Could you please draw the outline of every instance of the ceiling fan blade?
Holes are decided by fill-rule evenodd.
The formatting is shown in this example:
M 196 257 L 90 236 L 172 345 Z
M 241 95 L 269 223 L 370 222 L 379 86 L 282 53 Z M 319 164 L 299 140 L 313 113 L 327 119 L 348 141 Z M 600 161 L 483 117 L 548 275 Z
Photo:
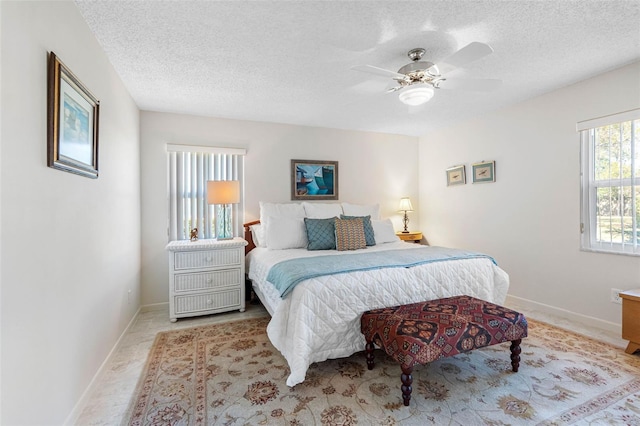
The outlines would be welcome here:
M 472 91 L 481 91 L 486 92 L 498 89 L 502 84 L 502 80 L 496 79 L 446 79 L 440 86 L 441 89 L 452 89 Z
M 381 79 L 377 79 L 366 79 L 362 81 L 357 84 L 350 87 L 347 90 L 352 93 L 365 94 L 377 94 L 384 91 L 393 85 L 393 81 L 391 81 L 391 85 L 385 80 Z
M 478 42 L 472 42 L 444 60 L 437 64 L 440 71 L 443 74 L 466 64 L 477 60 L 492 53 L 493 49 L 489 45 Z
M 403 74 L 373 66 L 369 65 L 360 65 L 350 68 L 353 70 L 364 72 L 381 76 L 386 77 L 391 77 L 391 78 L 403 80 L 406 76 Z
M 404 88 L 406 86 L 395 86 L 397 87 L 388 88 L 390 89 L 386 90 L 386 93 L 390 93 L 395 92 Z

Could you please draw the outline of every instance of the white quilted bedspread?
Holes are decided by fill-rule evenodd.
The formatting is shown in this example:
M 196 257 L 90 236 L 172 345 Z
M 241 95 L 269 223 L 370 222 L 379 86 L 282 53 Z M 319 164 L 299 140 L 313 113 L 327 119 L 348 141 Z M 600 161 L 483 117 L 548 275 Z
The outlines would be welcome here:
M 269 250 L 257 247 L 247 257 L 249 277 L 262 295 L 263 302 L 273 315 L 266 331 L 271 341 L 287 360 L 291 373 L 287 380 L 287 386 L 293 386 L 304 381 L 308 365 L 331 358 L 347 357 L 358 351 L 364 350 L 365 341 L 360 331 L 360 317 L 363 312 L 372 309 L 465 294 L 498 304 L 503 304 L 509 287 L 509 275 L 487 258 L 456 260 L 432 263 L 409 268 L 391 268 L 324 276 L 303 281 L 285 298 L 281 299 L 274 287 L 266 281 L 269 269 L 278 262 L 300 256 L 326 255 L 331 254 L 340 255 L 344 253 L 335 251 L 310 252 L 305 249 L 293 250 Z M 365 250 L 383 250 L 417 248 L 413 243 L 396 242 L 369 247 Z

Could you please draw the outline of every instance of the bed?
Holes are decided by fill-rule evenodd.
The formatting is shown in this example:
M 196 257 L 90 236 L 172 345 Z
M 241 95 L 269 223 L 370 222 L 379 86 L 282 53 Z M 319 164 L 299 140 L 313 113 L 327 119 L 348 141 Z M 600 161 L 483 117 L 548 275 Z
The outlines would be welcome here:
M 436 252 L 442 249 L 387 238 L 388 242 L 376 244 L 363 249 L 347 251 L 328 250 L 312 251 L 305 248 L 273 249 L 256 246 L 253 229 L 262 222 L 256 221 L 245 224 L 245 238 L 249 243 L 246 248 L 246 262 L 248 275 L 255 293 L 272 317 L 267 328 L 267 333 L 272 343 L 282 354 L 288 362 L 290 369 L 287 385 L 294 386 L 304 381 L 308 367 L 313 363 L 335 358 L 346 357 L 365 349 L 365 340 L 360 331 L 360 315 L 367 310 L 464 294 L 499 304 L 504 303 L 509 285 L 508 275 L 488 256 L 471 254 L 439 261 L 418 262 L 409 267 L 402 266 L 365 268 L 358 270 L 358 263 L 367 256 L 388 258 L 412 255 L 436 256 Z M 296 285 L 281 296 L 282 288 L 278 289 L 267 277 L 281 266 L 293 262 L 319 263 L 322 259 L 326 265 L 343 262 L 354 267 L 347 272 L 331 272 L 327 275 L 300 276 Z

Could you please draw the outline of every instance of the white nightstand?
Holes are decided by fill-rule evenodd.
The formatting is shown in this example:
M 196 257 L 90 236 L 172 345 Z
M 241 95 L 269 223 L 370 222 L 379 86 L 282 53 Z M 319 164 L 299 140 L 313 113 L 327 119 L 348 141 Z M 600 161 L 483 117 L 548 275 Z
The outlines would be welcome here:
M 245 309 L 245 278 L 244 247 L 248 244 L 243 238 L 235 238 L 230 240 L 202 240 L 194 241 L 184 240 L 171 242 L 165 247 L 169 252 L 170 274 L 170 287 L 169 291 L 170 315 L 171 322 L 175 322 L 177 318 L 211 314 L 238 309 L 242 313 Z

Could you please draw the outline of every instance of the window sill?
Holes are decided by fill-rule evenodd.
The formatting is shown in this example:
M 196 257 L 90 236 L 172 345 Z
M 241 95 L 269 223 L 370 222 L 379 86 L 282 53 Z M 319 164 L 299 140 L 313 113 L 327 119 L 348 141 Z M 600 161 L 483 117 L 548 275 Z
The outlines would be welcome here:
M 625 252 L 619 251 L 608 250 L 597 248 L 588 248 L 582 247 L 581 246 L 580 251 L 587 252 L 605 254 L 618 255 L 634 257 L 640 257 L 640 253 Z

